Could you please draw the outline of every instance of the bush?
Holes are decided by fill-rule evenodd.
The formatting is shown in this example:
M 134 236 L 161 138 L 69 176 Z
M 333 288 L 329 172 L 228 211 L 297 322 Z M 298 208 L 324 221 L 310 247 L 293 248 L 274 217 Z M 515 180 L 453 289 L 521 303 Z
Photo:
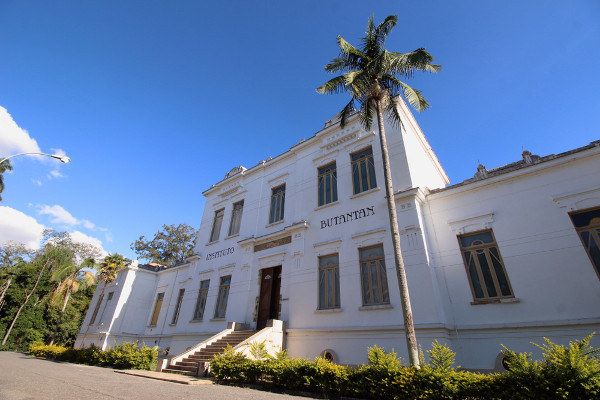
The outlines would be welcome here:
M 434 342 L 431 350 L 427 351 L 428 363 L 421 356 L 423 366 L 419 369 L 402 365 L 394 350 L 388 353 L 376 346 L 368 350 L 368 364 L 355 369 L 334 364 L 322 358 L 311 361 L 300 359 L 288 359 L 283 352 L 275 358 L 261 353 L 259 348 L 253 353 L 264 356 L 258 360 L 251 360 L 230 348 L 222 354 L 216 356 L 211 363 L 212 372 L 218 380 L 274 386 L 294 390 L 309 390 L 335 396 L 347 396 L 381 400 L 444 399 L 450 400 L 469 399 L 487 400 L 538 399 L 583 399 L 600 398 L 600 353 L 589 346 L 591 335 L 581 341 L 572 342 L 568 348 L 546 340 L 546 345 L 538 346 L 545 352 L 542 362 L 530 361 L 530 354 L 518 354 L 505 349 L 510 372 L 500 374 L 482 374 L 460 371 L 454 365 L 455 353 L 445 345 Z
M 502 399 L 587 399 L 600 397 L 600 363 L 599 350 L 592 348 L 589 344 L 593 334 L 580 341 L 570 342 L 568 347 L 558 345 L 545 338 L 545 345 L 535 345 L 543 350 L 544 358 L 540 361 L 530 361 L 531 354 L 527 353 L 518 354 L 505 348 L 505 359 L 509 368 L 508 373 L 502 375 L 497 378 L 503 389 L 501 393 Z
M 137 343 L 129 342 L 114 346 L 103 352 L 93 345 L 84 349 L 76 349 L 53 345 L 49 346 L 36 342 L 30 346 L 29 353 L 35 357 L 53 359 L 65 361 L 110 367 L 120 369 L 141 369 L 150 370 L 156 362 L 158 353 L 158 347 L 150 348 L 144 345 L 140 347 Z

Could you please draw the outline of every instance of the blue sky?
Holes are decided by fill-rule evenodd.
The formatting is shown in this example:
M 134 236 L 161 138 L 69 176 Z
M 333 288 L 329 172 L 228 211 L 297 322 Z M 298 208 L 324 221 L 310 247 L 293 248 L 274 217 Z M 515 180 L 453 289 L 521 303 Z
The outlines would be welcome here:
M 479 161 L 490 169 L 519 159 L 523 147 L 539 155 L 563 152 L 599 139 L 600 111 L 600 2 L 595 0 L 501 1 L 299 1 L 111 1 L 34 1 L 0 0 L 0 157 L 22 151 L 65 152 L 73 161 L 64 165 L 50 158 L 20 157 L 13 160 L 14 172 L 5 175 L 5 187 L 0 204 L 0 241 L 15 240 L 35 245 L 41 226 L 72 232 L 78 239 L 99 244 L 107 251 L 136 257 L 129 247 L 141 234 L 150 237 L 164 224 L 188 223 L 198 229 L 204 205 L 202 193 L 236 165 L 251 166 L 282 153 L 301 140 L 311 136 L 349 101 L 347 95 L 322 96 L 314 90 L 331 77 L 322 67 L 338 53 L 337 34 L 357 45 L 371 13 L 378 23 L 389 14 L 399 14 L 399 23 L 388 39 L 386 48 L 404 53 L 424 46 L 443 67 L 442 73 L 417 75 L 407 83 L 423 91 L 432 108 L 415 116 L 453 184 L 473 176 Z

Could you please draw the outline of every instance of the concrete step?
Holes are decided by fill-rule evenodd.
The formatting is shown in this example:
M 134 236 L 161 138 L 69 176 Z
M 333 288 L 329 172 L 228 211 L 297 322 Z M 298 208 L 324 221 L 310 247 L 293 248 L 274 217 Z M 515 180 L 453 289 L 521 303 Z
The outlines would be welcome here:
M 190 371 L 194 372 L 197 370 L 198 366 L 197 364 L 195 365 L 186 366 L 184 365 L 171 365 L 170 364 L 169 369 L 172 369 L 182 371 Z
M 170 373 L 182 375 L 189 376 L 195 376 L 196 374 L 196 372 L 186 371 L 173 369 L 171 368 L 167 368 L 163 370 L 161 372 Z

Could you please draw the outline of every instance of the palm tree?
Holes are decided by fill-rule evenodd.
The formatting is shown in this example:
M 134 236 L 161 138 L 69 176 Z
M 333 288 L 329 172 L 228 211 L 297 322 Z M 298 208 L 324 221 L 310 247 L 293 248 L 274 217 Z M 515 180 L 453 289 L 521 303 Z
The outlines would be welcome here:
M 98 274 L 98 281 L 103 284 L 102 291 L 97 301 L 102 301 L 106 287 L 116 279 L 120 270 L 124 268 L 127 261 L 121 254 L 116 253 L 107 255 L 100 264 L 100 268 Z M 90 324 L 89 323 L 79 348 L 82 348 L 90 328 Z
M 52 336 L 49 345 L 53 344 L 64 314 L 68 302 L 72 293 L 76 293 L 80 289 L 90 286 L 96 282 L 96 276 L 89 270 L 95 268 L 95 263 L 94 259 L 90 257 L 83 261 L 79 266 L 72 262 L 54 270 L 51 279 L 59 283 L 52 293 L 50 300 L 52 305 L 58 305 L 62 302 L 62 307 Z
M 3 173 L 7 171 L 12 171 L 12 167 L 9 160 L 6 160 L 1 163 L 0 164 L 0 194 L 2 193 L 5 187 L 3 179 Z M 0 201 L 2 201 L 2 197 L 0 195 Z
M 418 350 L 404 265 L 400 245 L 400 239 L 384 124 L 384 113 L 395 124 L 401 124 L 396 98 L 403 95 L 410 105 L 419 111 L 426 109 L 429 105 L 419 91 L 400 81 L 398 77 L 410 78 L 415 71 L 438 72 L 442 67 L 432 64 L 433 58 L 425 49 L 421 48 L 409 53 L 389 52 L 383 48 L 387 37 L 397 23 L 398 16 L 388 16 L 380 25 L 374 26 L 372 15 L 367 26 L 366 36 L 362 38 L 361 49 L 356 48 L 339 36 L 336 41 L 340 49 L 340 55 L 325 66 L 325 70 L 332 73 L 343 71 L 342 75 L 333 78 L 316 90 L 323 94 L 335 94 L 348 91 L 352 98 L 339 114 L 340 123 L 343 128 L 349 117 L 356 112 L 354 105 L 355 101 L 359 104 L 358 117 L 365 129 L 370 130 L 375 116 L 377 121 L 383 162 L 387 204 L 395 258 L 395 263 L 399 286 L 410 364 L 419 368 Z
M 37 277 L 32 288 L 28 292 L 26 290 L 25 299 L 17 311 L 1 343 L 1 346 L 5 344 L 21 312 L 26 305 L 29 299 L 35 292 L 42 276 L 46 270 L 50 270 L 54 267 L 59 267 L 71 262 L 73 257 L 73 253 L 67 249 L 50 246 L 43 250 L 43 252 L 30 264 L 24 266 L 33 270 L 39 269 L 37 271 Z

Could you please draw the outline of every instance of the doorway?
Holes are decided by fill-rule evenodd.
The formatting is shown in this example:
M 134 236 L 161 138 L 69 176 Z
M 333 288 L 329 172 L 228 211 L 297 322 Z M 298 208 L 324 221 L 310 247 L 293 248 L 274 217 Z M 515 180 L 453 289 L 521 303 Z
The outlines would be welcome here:
M 279 315 L 281 276 L 281 266 L 277 266 L 261 270 L 261 280 L 258 309 L 257 322 L 257 330 L 263 329 L 269 319 L 278 319 Z

